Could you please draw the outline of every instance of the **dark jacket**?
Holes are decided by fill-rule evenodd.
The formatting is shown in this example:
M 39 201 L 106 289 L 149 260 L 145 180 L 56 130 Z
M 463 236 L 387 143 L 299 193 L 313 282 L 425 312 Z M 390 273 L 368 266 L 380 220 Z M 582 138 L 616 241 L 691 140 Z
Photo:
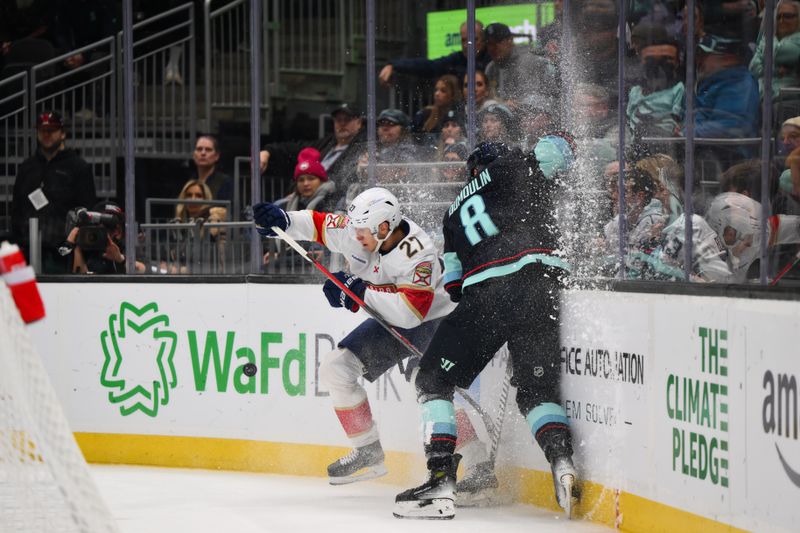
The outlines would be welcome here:
M 205 183 L 209 188 L 212 194 L 213 200 L 233 200 L 234 188 L 233 178 L 227 174 L 215 168 L 214 172 L 207 177 Z M 192 170 L 191 179 L 198 179 L 198 174 L 196 168 L 192 162 L 191 166 Z
M 446 74 L 454 74 L 461 82 L 467 71 L 467 58 L 461 51 L 457 51 L 445 56 L 432 60 L 425 58 L 397 58 L 389 61 L 396 73 L 416 75 L 420 77 L 433 79 Z M 488 53 L 485 49 L 476 56 L 476 69 L 480 70 L 484 70 L 491 60 Z
M 11 211 L 12 235 L 16 241 L 26 246 L 29 242 L 28 220 L 35 217 L 39 219 L 43 247 L 56 247 L 66 239 L 66 216 L 68 211 L 77 207 L 91 208 L 97 202 L 92 167 L 73 150 L 65 149 L 57 153 L 49 163 L 39 151 L 21 164 L 14 184 Z M 40 186 L 49 203 L 37 212 L 28 196 Z

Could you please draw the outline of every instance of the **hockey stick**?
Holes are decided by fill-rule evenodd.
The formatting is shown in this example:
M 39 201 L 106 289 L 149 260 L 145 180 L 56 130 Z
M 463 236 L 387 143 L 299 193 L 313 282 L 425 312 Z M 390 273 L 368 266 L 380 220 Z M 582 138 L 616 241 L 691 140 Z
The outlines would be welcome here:
M 421 359 L 423 354 L 418 348 L 401 334 L 376 311 L 368 305 L 332 274 L 327 268 L 314 258 L 296 241 L 283 230 L 273 225 L 272 230 L 302 257 L 311 263 L 331 281 L 360 306 L 380 325 L 397 340 L 403 344 L 411 353 Z M 455 388 L 456 392 L 480 415 L 489 433 L 494 431 L 495 425 L 491 418 L 469 394 L 460 388 Z
M 511 378 L 513 373 L 513 368 L 511 364 L 510 352 L 506 362 L 506 369 L 503 386 L 500 394 L 500 398 L 498 420 L 492 429 L 491 438 L 491 445 L 489 457 L 489 461 L 493 469 L 495 464 L 502 430 L 506 412 L 506 408 L 510 391 Z
M 770 283 L 769 286 L 773 286 L 791 270 L 795 266 L 800 262 L 800 250 L 799 250 L 792 261 L 783 268 Z

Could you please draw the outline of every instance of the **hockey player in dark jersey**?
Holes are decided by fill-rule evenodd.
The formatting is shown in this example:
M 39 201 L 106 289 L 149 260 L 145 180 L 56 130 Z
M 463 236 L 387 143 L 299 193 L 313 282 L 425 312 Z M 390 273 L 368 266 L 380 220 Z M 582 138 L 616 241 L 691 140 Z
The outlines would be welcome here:
M 455 387 L 468 387 L 504 343 L 508 342 L 518 407 L 551 466 L 558 503 L 570 514 L 576 473 L 572 463 L 572 448 L 568 417 L 560 404 L 559 293 L 567 266 L 558 251 L 559 235 L 554 214 L 554 195 L 557 171 L 568 167 L 574 157 L 574 143 L 566 133 L 542 137 L 530 156 L 496 143 L 481 143 L 471 154 L 467 164 L 471 177 L 444 216 L 445 288 L 459 305 L 441 323 L 423 357 L 415 383 L 422 412 L 426 456 L 430 477 L 426 483 L 397 495 L 394 514 L 400 518 L 453 518 L 456 472 L 460 456 L 455 454 L 456 430 L 453 396 Z

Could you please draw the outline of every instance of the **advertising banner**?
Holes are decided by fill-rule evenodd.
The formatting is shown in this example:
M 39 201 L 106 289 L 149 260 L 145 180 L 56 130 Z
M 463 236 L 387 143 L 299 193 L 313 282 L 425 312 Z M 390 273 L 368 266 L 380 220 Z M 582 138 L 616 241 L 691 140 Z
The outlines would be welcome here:
M 555 20 L 555 4 L 551 2 L 544 2 L 504 6 L 476 8 L 476 19 L 480 21 L 485 25 L 496 22 L 508 25 L 512 32 L 528 36 L 515 38 L 515 42 L 519 44 L 535 43 L 537 39 L 537 31 Z M 428 45 L 427 54 L 428 59 L 435 59 L 461 50 L 460 26 L 466 21 L 466 9 L 435 12 L 428 12 L 427 17 L 427 41 Z
M 329 399 L 318 380 L 320 358 L 367 316 L 329 307 L 318 285 L 213 284 L 69 284 L 41 284 L 48 317 L 31 329 L 75 432 L 94 432 L 192 436 L 347 445 Z M 376 421 L 391 450 L 420 451 L 419 418 L 414 392 L 396 367 L 372 384 L 367 384 Z M 245 372 L 247 363 L 255 364 L 257 373 L 249 377 Z

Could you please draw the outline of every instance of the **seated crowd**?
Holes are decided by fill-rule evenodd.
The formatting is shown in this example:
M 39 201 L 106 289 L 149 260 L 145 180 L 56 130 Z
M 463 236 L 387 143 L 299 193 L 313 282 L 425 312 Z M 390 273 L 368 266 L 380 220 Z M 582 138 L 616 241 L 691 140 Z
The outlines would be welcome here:
M 683 279 L 685 224 L 682 138 L 687 134 L 687 96 L 695 101 L 692 128 L 697 146 L 693 196 L 693 280 L 738 283 L 758 276 L 762 201 L 769 205 L 768 238 L 772 252 L 770 276 L 793 254 L 800 212 L 800 116 L 779 116 L 791 88 L 800 89 L 800 2 L 781 0 L 776 4 L 772 96 L 775 108 L 776 168 L 772 169 L 768 197 L 761 197 L 760 139 L 764 90 L 764 33 L 757 3 L 697 1 L 693 28 L 697 69 L 695 87 L 685 86 L 687 13 L 672 2 L 652 0 L 650 9 L 629 13 L 630 43 L 623 82 L 618 84 L 616 6 L 611 0 L 588 0 L 571 7 L 575 32 L 569 77 L 561 69 L 561 12 L 533 47 L 518 42 L 508 25 L 476 23 L 476 141 L 503 143 L 530 152 L 544 134 L 563 129 L 574 137 L 577 147 L 573 199 L 592 196 L 593 220 L 577 229 L 594 247 L 576 262 L 591 262 L 595 273 L 641 279 Z M 395 59 L 381 71 L 380 82 L 390 85 L 396 75 L 416 74 L 433 81 L 432 103 L 410 116 L 400 109 L 388 108 L 377 112 L 375 161 L 370 165 L 366 139 L 366 117 L 356 105 L 347 102 L 332 109 L 333 133 L 316 141 L 271 143 L 260 152 L 260 169 L 268 179 L 285 180 L 289 194 L 279 202 L 288 210 L 309 209 L 344 212 L 349 201 L 368 185 L 418 185 L 415 200 L 447 203 L 465 180 L 465 162 L 473 147 L 467 145 L 466 104 L 466 43 L 462 51 L 438 60 Z M 220 151 L 213 136 L 201 136 L 196 143 L 193 178 L 184 185 L 179 198 L 232 200 L 232 180 L 216 169 Z M 207 205 L 185 206 L 177 219 L 238 220 L 240 213 L 212 217 Z M 434 199 L 421 194 L 434 185 L 452 185 Z M 624 209 L 619 199 L 619 167 L 624 168 Z M 625 162 L 619 162 L 620 137 L 624 136 Z M 620 244 L 620 212 L 624 213 L 624 243 Z M 265 263 L 281 252 L 271 248 L 265 255 Z M 91 205 L 95 197 L 87 192 L 83 205 Z M 619 87 L 625 92 L 619 109 Z

